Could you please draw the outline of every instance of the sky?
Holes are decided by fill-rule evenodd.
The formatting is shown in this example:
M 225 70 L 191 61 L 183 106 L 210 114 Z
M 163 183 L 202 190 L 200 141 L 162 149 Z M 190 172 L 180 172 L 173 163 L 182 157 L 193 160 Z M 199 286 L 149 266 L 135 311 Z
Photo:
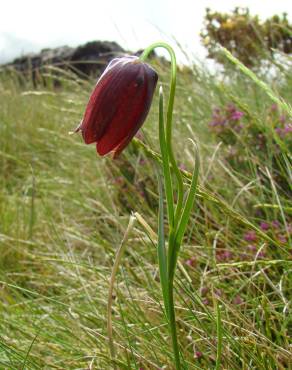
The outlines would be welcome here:
M 151 0 L 69 0 L 52 0 L 48 1 L 38 0 L 0 0 L 0 63 L 6 62 L 26 53 L 39 51 L 43 48 L 60 46 L 64 45 L 75 46 L 94 40 L 103 40 L 116 41 L 125 49 L 134 51 L 146 47 L 152 43 L 161 40 L 172 43 L 178 42 L 188 54 L 201 58 L 205 57 L 205 52 L 200 42 L 199 34 L 202 27 L 206 7 L 220 11 L 231 11 L 235 6 L 249 7 L 252 14 L 258 14 L 262 20 L 274 14 L 287 12 L 291 20 L 292 13 L 292 0 Z M 185 58 L 179 51 L 179 60 L 183 63 Z

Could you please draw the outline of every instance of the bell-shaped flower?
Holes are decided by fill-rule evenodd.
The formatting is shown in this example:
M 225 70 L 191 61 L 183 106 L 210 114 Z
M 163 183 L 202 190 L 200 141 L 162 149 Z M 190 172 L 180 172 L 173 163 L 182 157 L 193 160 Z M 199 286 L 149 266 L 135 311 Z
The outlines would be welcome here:
M 136 56 L 126 56 L 118 58 L 112 60 L 98 81 L 91 95 L 82 120 L 76 131 L 81 131 L 86 145 L 95 142 L 97 151 L 100 155 L 104 155 L 113 152 L 115 157 L 126 147 L 142 125 L 145 120 L 150 108 L 158 77 L 157 73 L 147 64 L 143 62 Z

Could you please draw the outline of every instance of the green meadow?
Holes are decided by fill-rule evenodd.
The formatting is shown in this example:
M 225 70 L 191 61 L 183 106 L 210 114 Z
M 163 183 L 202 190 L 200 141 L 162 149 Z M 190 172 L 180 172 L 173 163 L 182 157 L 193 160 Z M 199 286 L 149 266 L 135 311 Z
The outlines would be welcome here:
M 158 87 L 149 115 L 139 134 L 117 159 L 97 156 L 95 145 L 85 145 L 80 134 L 69 135 L 80 122 L 89 96 L 95 84 L 95 78 L 79 78 L 72 72 L 47 67 L 42 70 L 37 84 L 13 71 L 0 70 L 0 369 L 113 369 L 113 361 L 118 369 L 173 369 L 173 353 L 163 306 L 157 258 L 158 191 L 156 169 L 160 162 L 158 135 Z M 292 119 L 291 114 L 292 88 L 291 59 L 287 58 L 273 67 L 273 73 L 259 73 L 255 76 L 235 62 L 228 65 L 224 73 L 211 71 L 197 62 L 190 68 L 179 69 L 173 121 L 173 147 L 184 178 L 185 188 L 189 186 L 195 160 L 193 141 L 197 143 L 201 160 L 197 195 L 181 250 L 175 278 L 175 304 L 179 345 L 183 369 L 291 369 L 291 323 L 292 224 L 291 169 Z M 134 221 L 117 274 L 112 307 L 113 340 L 117 355 L 115 360 L 111 359 L 107 331 L 107 306 L 109 282 L 114 259 L 125 233 L 131 214 Z M 166 96 L 169 88 L 169 65 L 153 61 L 152 65 L 157 71 Z

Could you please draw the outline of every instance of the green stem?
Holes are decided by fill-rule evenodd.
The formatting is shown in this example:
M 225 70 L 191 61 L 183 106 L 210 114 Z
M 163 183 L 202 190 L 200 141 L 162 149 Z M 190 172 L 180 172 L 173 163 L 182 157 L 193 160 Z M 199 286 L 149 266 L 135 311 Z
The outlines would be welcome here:
M 164 177 L 164 181 L 166 192 L 166 197 L 168 213 L 168 218 L 170 226 L 170 230 L 173 230 L 174 217 L 173 200 L 173 194 L 169 161 L 168 152 L 166 142 L 164 126 L 164 110 L 163 91 L 161 86 L 159 92 L 159 137 L 160 147 L 162 159 L 162 164 Z M 158 257 L 160 273 L 160 277 L 167 319 L 169 315 L 169 304 L 168 283 L 167 258 L 165 246 L 164 227 L 163 204 L 163 195 L 162 182 L 161 182 L 159 170 L 158 171 L 159 199 L 159 212 L 158 235 Z
M 157 251 L 159 266 L 160 279 L 163 297 L 166 316 L 168 320 L 169 314 L 169 304 L 168 283 L 167 262 L 167 258 L 165 246 L 164 229 L 164 217 L 163 206 L 164 208 L 163 201 L 163 188 L 162 181 L 160 173 L 159 168 L 157 168 L 158 183 L 159 193 L 159 206 L 158 229 L 158 240 Z
M 163 99 L 162 89 L 160 89 L 159 112 L 159 131 L 160 147 L 162 156 L 164 180 L 165 184 L 169 226 L 169 233 L 168 246 L 167 261 L 160 256 L 159 260 L 161 276 L 161 280 L 164 296 L 164 303 L 167 314 L 172 341 L 175 364 L 177 370 L 181 369 L 179 348 L 178 344 L 176 327 L 173 286 L 175 266 L 171 263 L 174 259 L 176 248 L 175 238 L 177 225 L 180 219 L 183 205 L 183 181 L 181 173 L 177 165 L 173 152 L 171 138 L 172 140 L 172 123 L 176 83 L 176 70 L 177 70 L 175 53 L 171 47 L 167 44 L 162 42 L 158 42 L 148 47 L 143 53 L 140 58 L 143 62 L 147 58 L 151 51 L 158 47 L 161 47 L 167 50 L 171 59 L 171 73 L 170 90 L 167 109 L 166 124 L 166 128 L 164 133 Z M 170 163 L 177 180 L 178 190 L 178 197 L 175 212 L 173 210 L 173 192 L 169 165 Z M 167 273 L 168 281 L 165 281 L 164 273 Z M 164 264 L 168 264 L 162 268 L 160 267 Z M 163 248 L 161 244 L 161 250 Z
M 175 175 L 177 180 L 178 188 L 178 196 L 176 209 L 175 214 L 175 222 L 179 219 L 181 213 L 183 202 L 183 180 L 179 169 L 176 162 L 173 152 L 171 138 L 172 140 L 172 122 L 174 103 L 175 94 L 176 86 L 176 77 L 177 67 L 175 54 L 173 49 L 167 44 L 163 42 L 158 42 L 153 44 L 146 48 L 140 57 L 141 60 L 144 61 L 154 49 L 159 47 L 163 48 L 167 50 L 170 56 L 171 60 L 171 73 L 170 90 L 167 110 L 166 129 L 166 141 L 168 152 L 170 162 Z
M 174 281 L 173 279 L 169 279 L 169 283 L 168 288 L 169 288 L 168 293 L 169 302 L 168 303 L 168 311 L 169 325 L 171 334 L 173 350 L 174 353 L 175 365 L 176 370 L 180 370 L 181 369 L 180 358 L 179 348 L 177 339 L 176 320 L 175 316 L 174 299 L 174 292 L 173 285 Z

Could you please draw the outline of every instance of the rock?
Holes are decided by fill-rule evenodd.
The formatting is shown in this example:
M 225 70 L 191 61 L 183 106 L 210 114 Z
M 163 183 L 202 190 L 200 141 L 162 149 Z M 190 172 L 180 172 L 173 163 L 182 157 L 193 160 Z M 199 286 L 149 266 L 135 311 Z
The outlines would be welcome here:
M 95 75 L 103 70 L 105 65 L 112 59 L 116 56 L 121 55 L 127 53 L 116 42 L 100 41 L 93 41 L 85 44 L 76 48 L 73 53 L 70 60 L 72 66 L 86 75 L 94 74 Z
M 72 70 L 78 74 L 87 76 L 100 74 L 109 60 L 118 55 L 121 55 L 126 53 L 124 49 L 115 42 L 103 41 L 93 41 L 77 47 L 75 48 L 64 46 L 50 49 L 50 48 L 43 49 L 40 53 L 26 55 L 16 59 L 3 67 L 12 67 L 18 71 L 28 75 L 32 72 L 33 80 L 38 75 L 41 68 L 47 65 L 53 65 L 59 68 Z
M 65 46 L 54 48 L 48 48 L 44 49 L 39 53 L 33 53 L 17 58 L 10 63 L 4 65 L 1 67 L 15 70 L 20 73 L 19 80 L 22 81 L 22 76 L 29 78 L 33 81 L 34 87 L 39 84 L 46 85 L 47 82 L 44 73 L 46 66 L 56 66 L 55 70 L 50 69 L 50 76 L 53 77 L 53 82 L 56 87 L 61 85 L 60 72 L 58 69 L 64 69 L 72 71 L 80 77 L 92 76 L 96 79 L 101 74 L 110 60 L 117 56 L 134 53 L 126 51 L 116 42 L 104 41 L 92 41 L 74 48 L 74 47 Z M 158 58 L 154 51 L 148 56 L 151 58 Z M 140 55 L 144 50 L 140 50 L 133 54 Z M 160 57 L 159 60 L 165 64 L 165 59 Z
M 18 71 L 23 72 L 27 72 L 30 70 L 40 69 L 43 65 L 53 64 L 62 67 L 70 60 L 73 54 L 75 49 L 67 46 L 62 46 L 64 47 L 60 47 L 52 49 L 47 49 L 49 48 L 44 49 L 39 53 L 34 53 L 28 54 L 14 60 L 10 63 L 5 66 L 13 67 Z

